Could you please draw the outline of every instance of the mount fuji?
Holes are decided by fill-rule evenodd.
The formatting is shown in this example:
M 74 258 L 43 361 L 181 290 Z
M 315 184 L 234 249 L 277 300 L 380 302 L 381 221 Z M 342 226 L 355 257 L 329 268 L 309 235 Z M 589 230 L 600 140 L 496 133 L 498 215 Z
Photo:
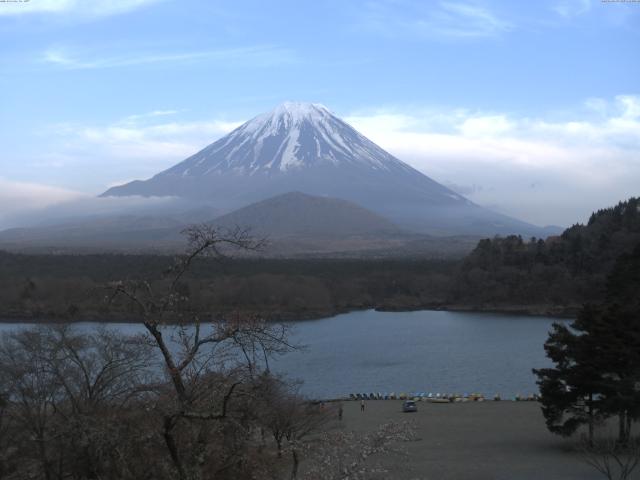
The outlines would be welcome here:
M 175 196 L 206 203 L 228 212 L 287 192 L 299 192 L 316 196 L 343 199 L 366 208 L 408 230 L 435 235 L 488 235 L 513 233 L 541 236 L 548 232 L 541 228 L 483 208 L 433 180 L 385 151 L 319 104 L 286 102 L 267 113 L 257 116 L 185 160 L 147 180 L 135 181 L 108 189 L 100 196 Z

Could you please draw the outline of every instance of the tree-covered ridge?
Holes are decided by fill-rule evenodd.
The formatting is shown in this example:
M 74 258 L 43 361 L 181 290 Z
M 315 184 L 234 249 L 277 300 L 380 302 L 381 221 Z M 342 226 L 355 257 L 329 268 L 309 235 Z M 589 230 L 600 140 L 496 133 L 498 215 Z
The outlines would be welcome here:
M 560 261 L 564 261 L 576 271 L 597 271 L 605 267 L 609 272 L 618 257 L 623 254 L 631 252 L 640 241 L 640 198 L 631 198 L 613 207 L 599 210 L 591 215 L 587 225 L 575 225 L 566 230 L 560 237 L 561 241 L 552 245 L 552 251 Z
M 601 300 L 604 296 L 606 275 L 610 273 L 617 258 L 632 251 L 640 242 L 640 198 L 632 198 L 613 207 L 600 210 L 592 214 L 586 225 L 576 224 L 566 230 L 559 236 L 549 237 L 545 240 L 533 238 L 526 240 L 519 236 L 498 237 L 482 240 L 462 264 L 453 294 L 455 301 L 462 303 L 494 304 L 498 305 L 507 303 L 525 305 L 578 306 L 588 300 Z
M 598 302 L 604 299 L 606 277 L 620 256 L 631 252 L 640 241 L 640 199 L 633 198 L 614 207 L 595 212 L 586 225 L 574 225 L 559 236 L 526 240 L 518 236 L 481 240 L 471 254 L 462 261 L 413 257 L 356 259 L 342 258 L 239 258 L 232 261 L 206 258 L 193 268 L 183 284 L 191 292 L 193 304 L 203 311 L 214 312 L 244 311 L 259 312 L 273 318 L 304 318 L 328 316 L 340 312 L 366 308 L 396 309 L 453 308 L 473 310 L 521 311 L 526 313 L 575 315 L 585 302 Z M 159 284 L 158 273 L 163 271 L 167 258 L 157 255 L 94 254 L 88 255 L 31 255 L 0 252 L 0 319 L 65 319 L 126 320 L 122 312 L 105 309 L 100 284 L 116 279 L 145 279 L 155 286 Z
M 203 258 L 182 281 L 191 294 L 193 304 L 201 311 L 222 313 L 232 311 L 258 312 L 270 318 L 302 318 L 330 316 L 339 312 L 365 308 L 419 308 L 424 305 L 445 303 L 450 281 L 458 263 L 452 260 L 412 259 L 269 259 L 253 258 L 219 259 Z M 147 280 L 153 288 L 159 288 L 163 282 L 158 277 L 166 267 L 167 257 L 157 256 L 103 254 L 99 255 L 31 255 L 0 252 L 0 319 L 49 320 L 131 320 L 129 316 L 113 307 L 106 309 L 102 283 L 118 279 Z

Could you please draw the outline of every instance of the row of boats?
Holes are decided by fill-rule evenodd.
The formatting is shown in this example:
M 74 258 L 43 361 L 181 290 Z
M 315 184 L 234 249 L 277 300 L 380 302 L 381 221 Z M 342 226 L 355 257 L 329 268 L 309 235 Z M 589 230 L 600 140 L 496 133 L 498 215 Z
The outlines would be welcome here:
M 483 394 L 476 393 L 466 394 L 448 394 L 420 392 L 408 393 L 379 393 L 353 393 L 349 394 L 349 400 L 403 400 L 424 401 L 434 403 L 443 403 L 466 402 L 477 401 L 479 402 L 487 400 Z M 519 401 L 539 401 L 539 395 L 535 394 L 524 396 L 518 394 L 512 398 L 508 398 L 508 400 Z M 498 394 L 489 400 L 499 401 L 504 399 Z

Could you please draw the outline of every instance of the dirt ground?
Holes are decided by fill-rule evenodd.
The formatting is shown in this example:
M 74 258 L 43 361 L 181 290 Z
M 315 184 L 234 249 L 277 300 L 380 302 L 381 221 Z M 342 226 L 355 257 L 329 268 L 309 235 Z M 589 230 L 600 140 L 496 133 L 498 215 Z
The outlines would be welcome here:
M 361 413 L 359 402 L 353 401 L 344 402 L 343 424 L 346 429 L 364 432 L 374 430 L 379 424 L 391 421 L 407 421 L 414 425 L 417 431 L 418 440 L 400 445 L 408 456 L 392 455 L 382 461 L 390 471 L 390 479 L 462 480 L 597 480 L 604 477 L 581 460 L 580 455 L 572 451 L 573 443 L 551 434 L 546 429 L 539 404 L 535 402 L 494 401 L 447 404 L 435 404 L 418 401 L 418 413 L 401 413 L 401 401 L 366 401 L 365 411 Z M 640 469 L 635 477 L 640 479 Z

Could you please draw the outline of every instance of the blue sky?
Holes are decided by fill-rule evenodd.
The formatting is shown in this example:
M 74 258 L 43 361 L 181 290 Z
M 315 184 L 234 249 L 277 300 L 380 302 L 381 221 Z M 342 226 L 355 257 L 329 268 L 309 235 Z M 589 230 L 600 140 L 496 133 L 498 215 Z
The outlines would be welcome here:
M 0 227 L 24 211 L 97 194 L 113 184 L 149 176 L 185 158 L 249 118 L 287 100 L 321 102 L 392 153 L 477 202 L 539 224 L 568 224 L 585 219 L 590 211 L 640 192 L 640 3 L 604 2 L 597 0 L 541 0 L 521 2 L 487 0 L 415 1 L 404 0 L 318 1 L 34 0 L 0 5 Z

